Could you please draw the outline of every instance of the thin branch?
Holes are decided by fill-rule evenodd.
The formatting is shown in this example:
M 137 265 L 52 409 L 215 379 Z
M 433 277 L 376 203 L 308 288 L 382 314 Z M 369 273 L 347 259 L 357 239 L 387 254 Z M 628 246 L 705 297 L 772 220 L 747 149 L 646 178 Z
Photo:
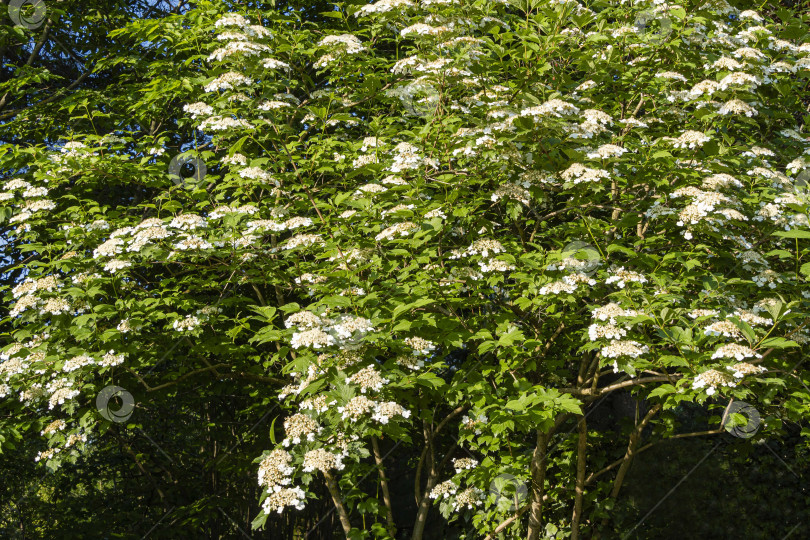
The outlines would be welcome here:
M 352 527 L 349 518 L 348 512 L 341 498 L 336 479 L 328 471 L 324 471 L 323 473 L 326 480 L 327 487 L 331 495 L 337 511 L 345 534 L 348 539 Z
M 577 446 L 577 462 L 574 507 L 571 524 L 571 540 L 579 540 L 579 527 L 582 515 L 582 510 L 584 494 L 586 466 L 587 442 L 587 429 L 586 420 L 584 417 L 579 423 L 579 434 Z
M 126 369 L 138 379 L 141 384 L 145 387 L 147 392 L 151 392 L 172 386 L 183 380 L 203 372 L 212 371 L 216 371 L 217 368 L 230 367 L 229 364 L 221 363 L 204 368 L 194 370 L 185 374 L 170 382 L 153 387 L 148 384 L 137 372 L 127 367 Z
M 530 504 L 526 504 L 515 514 L 499 524 L 495 529 L 484 538 L 484 540 L 494 540 L 495 536 L 497 535 L 512 523 L 519 518 L 530 508 Z
M 379 444 L 376 436 L 372 436 L 371 439 L 375 461 L 378 469 L 383 497 L 383 500 L 386 507 L 386 518 L 388 527 L 388 531 L 393 538 L 396 534 L 396 529 L 393 514 L 391 498 L 388 483 L 383 466 L 383 459 L 379 448 Z
M 671 382 L 683 376 L 679 374 L 672 375 L 666 375 L 650 377 L 638 379 L 633 379 L 619 383 L 596 389 L 595 391 L 590 388 L 580 389 L 582 388 L 564 388 L 560 391 L 574 395 L 595 396 L 600 396 L 606 393 L 623 388 L 657 382 Z
M 635 456 L 646 450 L 664 442 L 674 439 L 717 434 L 725 433 L 723 429 L 712 430 L 679 434 L 649 443 L 635 450 Z M 620 458 L 599 471 L 590 474 L 585 481 L 585 485 L 591 484 L 595 479 L 620 465 L 624 460 L 624 458 Z

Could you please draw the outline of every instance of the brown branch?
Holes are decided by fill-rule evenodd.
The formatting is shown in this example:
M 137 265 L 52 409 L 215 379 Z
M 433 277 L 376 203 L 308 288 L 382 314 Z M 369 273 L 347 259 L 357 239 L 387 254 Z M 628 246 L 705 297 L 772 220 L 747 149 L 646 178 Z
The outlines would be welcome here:
M 712 430 L 673 435 L 673 436 L 662 439 L 658 441 L 649 443 L 635 450 L 635 456 L 657 445 L 673 439 L 709 435 L 725 433 L 723 429 L 718 429 L 716 430 Z M 623 462 L 625 458 L 621 458 L 597 472 L 591 473 L 585 481 L 585 485 L 591 484 L 595 479 L 611 470 Z
M 43 47 L 49 36 L 52 25 L 52 19 L 49 17 L 41 34 L 26 62 L 24 66 L 29 67 L 31 66 Z M 10 91 L 4 94 L 2 98 L 0 98 L 0 111 L 5 107 Z
M 149 481 L 153 488 L 157 493 L 160 498 L 161 502 L 168 511 L 168 505 L 165 499 L 165 495 L 159 487 L 151 474 L 144 467 L 138 459 L 137 455 L 131 447 L 119 436 L 115 434 L 116 440 L 117 438 L 119 442 L 127 451 L 127 452 L 132 458 L 138 468 L 141 472 Z
M 420 456 L 415 473 L 414 494 L 415 500 L 417 507 L 421 504 L 421 476 L 424 462 L 427 455 L 428 448 L 426 444 Z
M 531 493 L 529 521 L 528 525 L 527 540 L 538 540 L 540 536 L 542 521 L 543 500 L 546 468 L 546 454 L 551 434 L 538 429 L 537 432 L 536 445 L 534 449 L 530 466 L 531 482 Z
M 453 418 L 468 408 L 468 405 L 462 405 L 453 410 L 446 418 L 441 421 L 433 433 L 434 436 L 439 433 L 444 426 Z
M 683 376 L 679 374 L 666 375 L 650 377 L 639 379 L 633 379 L 594 390 L 589 388 L 582 389 L 578 388 L 564 388 L 559 391 L 574 395 L 595 396 L 600 396 L 606 393 L 623 388 L 655 382 L 674 382 L 674 380 Z
M 288 382 L 282 379 L 257 375 L 248 373 L 238 372 L 240 373 L 222 373 L 220 376 L 227 379 L 242 379 L 251 380 L 259 382 L 265 382 L 284 385 Z
M 327 487 L 331 495 L 340 519 L 346 537 L 349 538 L 350 532 L 352 528 L 349 518 L 348 512 L 341 498 L 336 479 L 327 471 L 323 472 L 326 481 Z
M 586 466 L 587 440 L 587 428 L 585 416 L 578 424 L 579 428 L 579 434 L 577 448 L 577 461 L 576 476 L 575 499 L 571 525 L 571 540 L 579 540 L 579 526 L 582 514 L 583 499 L 584 493 Z
M 515 514 L 499 524 L 493 531 L 486 536 L 484 540 L 494 540 L 495 536 L 497 535 L 512 523 L 519 518 L 531 507 L 530 504 L 526 504 Z
M 422 471 L 427 455 L 429 449 L 432 450 L 432 438 L 444 428 L 449 421 L 468 408 L 468 405 L 463 405 L 456 408 L 443 419 L 431 434 L 425 425 L 423 429 L 423 433 L 425 440 L 425 445 L 420 456 L 417 466 L 414 485 L 414 495 L 417 506 L 421 503 L 422 492 L 421 487 L 421 477 Z
M 417 515 L 415 519 L 411 540 L 422 540 L 430 506 L 430 501 L 429 494 L 436 485 L 440 472 L 448 462 L 459 443 L 457 441 L 448 451 L 445 456 L 437 467 L 433 458 L 431 458 L 431 469 L 424 492 L 421 497 L 418 507 Z M 431 455 L 433 454 L 431 448 Z
M 191 371 L 179 377 L 173 381 L 154 387 L 150 386 L 139 374 L 130 368 L 126 368 L 130 373 L 134 375 L 145 388 L 147 392 L 151 392 L 155 391 L 178 384 L 181 381 L 194 375 L 208 371 L 216 371 L 217 368 L 225 367 L 229 367 L 229 364 L 220 363 L 212 366 Z
M 636 448 L 640 439 L 643 430 L 649 422 L 662 408 L 662 404 L 658 403 L 653 406 L 638 425 L 634 429 L 631 433 L 626 453 L 621 464 L 620 468 L 614 481 L 613 487 L 609 496 L 614 499 L 617 497 L 627 472 L 634 456 Z
M 372 436 L 371 439 L 374 456 L 379 474 L 384 503 L 386 507 L 386 518 L 388 526 L 388 530 L 391 536 L 395 537 L 396 533 L 396 529 L 393 515 L 392 506 L 388 483 L 385 474 L 383 466 L 383 460 L 380 451 L 378 441 L 376 436 Z

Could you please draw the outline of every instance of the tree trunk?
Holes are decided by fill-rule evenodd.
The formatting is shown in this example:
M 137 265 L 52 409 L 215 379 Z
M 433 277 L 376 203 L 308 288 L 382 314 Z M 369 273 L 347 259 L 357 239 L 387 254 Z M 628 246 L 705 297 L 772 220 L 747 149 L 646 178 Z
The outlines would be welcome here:
M 648 412 L 639 424 L 635 427 L 630 436 L 626 453 L 620 466 L 609 497 L 615 499 L 618 495 L 626 475 L 632 462 L 638 444 L 640 440 L 643 429 L 655 415 L 662 408 L 662 404 L 655 404 Z M 603 530 L 609 523 L 609 518 L 604 518 L 601 524 Z M 599 532 L 594 536 L 599 539 Z
M 586 468 L 587 442 L 587 427 L 586 420 L 584 417 L 579 423 L 579 434 L 577 450 L 577 466 L 576 475 L 575 502 L 571 525 L 571 540 L 579 540 L 579 526 L 582 514 L 582 510 Z
M 610 494 L 611 499 L 617 497 L 625 477 L 628 471 L 635 453 L 636 448 L 640 440 L 643 429 L 661 408 L 661 404 L 655 404 L 647 414 L 631 433 L 625 457 L 619 469 Z
M 544 487 L 546 468 L 546 453 L 552 430 L 545 432 L 538 429 L 536 446 L 533 454 L 530 468 L 531 478 L 531 499 L 529 513 L 529 518 L 527 540 L 538 540 L 540 536 L 542 524 L 542 516 Z
M 427 495 L 422 497 L 419 505 L 411 540 L 421 540 L 425 529 L 427 515 L 431 504 L 431 500 Z M 426 493 L 429 493 L 435 486 L 435 482 L 433 478 L 429 478 L 426 487 Z
M 341 499 L 336 479 L 328 472 L 324 472 L 327 487 L 331 495 L 337 511 L 342 526 L 347 539 L 352 528 L 349 518 L 348 512 Z
M 388 485 L 383 466 L 383 460 L 380 451 L 378 441 L 376 437 L 372 437 L 371 439 L 373 451 L 379 474 L 384 503 L 387 509 L 386 516 L 388 527 L 387 528 L 391 536 L 395 537 L 396 533 L 396 529 L 393 515 L 391 499 Z
M 414 528 L 411 540 L 422 540 L 426 524 L 427 516 L 431 505 L 431 501 L 429 494 L 436 485 L 441 470 L 443 470 L 452 456 L 459 444 L 457 441 L 447 452 L 444 457 L 438 465 L 432 459 L 430 473 L 427 480 L 426 487 L 421 498 L 418 506 L 418 510 L 414 525 Z

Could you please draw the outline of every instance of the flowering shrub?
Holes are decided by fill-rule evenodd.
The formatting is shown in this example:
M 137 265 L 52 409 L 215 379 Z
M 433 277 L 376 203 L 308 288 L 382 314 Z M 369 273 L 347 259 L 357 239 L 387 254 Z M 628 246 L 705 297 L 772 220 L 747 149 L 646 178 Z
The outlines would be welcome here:
M 205 357 L 226 373 L 263 376 L 286 410 L 284 437 L 256 459 L 263 511 L 254 524 L 260 528 L 270 514 L 304 508 L 319 482 L 329 490 L 346 537 L 392 537 L 397 526 L 381 449 L 414 448 L 416 511 L 411 538 L 421 540 L 431 507 L 466 529 L 466 538 L 541 537 L 550 523 L 578 537 L 586 514 L 594 524 L 609 515 L 594 499 L 616 498 L 639 436 L 607 447 L 590 443 L 584 412 L 612 392 L 629 391 L 649 405 L 640 427 L 653 422 L 656 439 L 674 435 L 673 409 L 683 402 L 720 405 L 743 399 L 770 413 L 762 433 L 777 434 L 781 419 L 806 413 L 809 395 L 794 371 L 807 341 L 808 203 L 810 144 L 801 114 L 810 65 L 810 44 L 795 19 L 734 8 L 723 0 L 684 2 L 383 0 L 362 6 L 341 3 L 333 14 L 344 29 L 326 34 L 273 9 L 238 14 L 213 1 L 188 14 L 189 32 L 200 40 L 204 68 L 179 111 L 198 132 L 197 156 L 208 165 L 203 181 L 178 187 L 165 176 L 167 135 L 122 135 L 119 141 L 74 131 L 56 148 L 6 149 L 4 167 L 18 171 L 1 193 L 10 241 L 41 258 L 8 293 L 15 333 L 0 362 L 1 396 L 47 415 L 51 460 L 97 426 L 81 408 L 114 376 L 139 376 L 161 361 L 154 344 L 178 340 L 187 358 Z M 95 199 L 98 183 L 123 180 L 147 187 L 153 195 L 116 206 Z M 487 490 L 494 479 L 507 472 L 529 486 L 525 500 L 506 510 Z M 370 473 L 379 479 L 381 495 L 356 488 Z M 620 458 L 615 481 L 607 481 L 600 464 Z M 361 529 L 360 513 L 373 514 L 377 525 Z M 577 486 L 573 500 L 559 486 Z M 381 505 L 360 504 L 377 496 Z

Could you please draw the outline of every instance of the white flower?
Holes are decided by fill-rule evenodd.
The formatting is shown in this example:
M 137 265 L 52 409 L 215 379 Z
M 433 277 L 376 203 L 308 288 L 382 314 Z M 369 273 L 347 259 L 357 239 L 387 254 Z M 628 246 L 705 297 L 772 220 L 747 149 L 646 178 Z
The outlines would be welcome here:
M 413 349 L 416 354 L 423 355 L 427 356 L 436 349 L 436 345 L 432 342 L 419 337 L 410 337 L 404 339 L 405 344 Z
M 453 459 L 453 466 L 457 474 L 465 470 L 470 470 L 478 466 L 479 462 L 477 460 L 470 458 L 462 458 L 458 459 Z
M 119 270 L 132 266 L 131 262 L 121 260 L 113 259 L 104 265 L 104 270 L 111 273 L 115 273 Z
M 749 347 L 731 343 L 722 346 L 712 355 L 711 359 L 724 358 L 734 358 L 741 362 L 746 358 L 763 358 Z
M 612 269 L 608 272 L 612 275 L 606 279 L 605 283 L 608 284 L 616 283 L 619 288 L 623 289 L 627 283 L 633 282 L 640 283 L 646 283 L 647 281 L 646 277 L 639 273 L 627 270 L 625 270 L 623 266 L 618 268 Z
M 675 148 L 685 148 L 694 149 L 702 146 L 711 139 L 702 133 L 697 131 L 690 131 L 692 130 L 683 132 L 678 138 L 664 137 L 663 140 L 670 141 Z
M 204 92 L 212 92 L 220 90 L 232 90 L 239 86 L 245 86 L 253 84 L 253 80 L 237 72 L 231 71 L 219 76 L 209 83 L 204 88 Z
M 193 330 L 197 328 L 200 324 L 200 320 L 196 316 L 190 315 L 182 319 L 175 320 L 172 325 L 174 330 L 184 332 L 188 332 Z
M 318 328 L 294 333 L 291 342 L 291 346 L 295 349 L 302 347 L 311 347 L 317 349 L 334 345 L 335 343 L 335 338 L 329 334 Z

